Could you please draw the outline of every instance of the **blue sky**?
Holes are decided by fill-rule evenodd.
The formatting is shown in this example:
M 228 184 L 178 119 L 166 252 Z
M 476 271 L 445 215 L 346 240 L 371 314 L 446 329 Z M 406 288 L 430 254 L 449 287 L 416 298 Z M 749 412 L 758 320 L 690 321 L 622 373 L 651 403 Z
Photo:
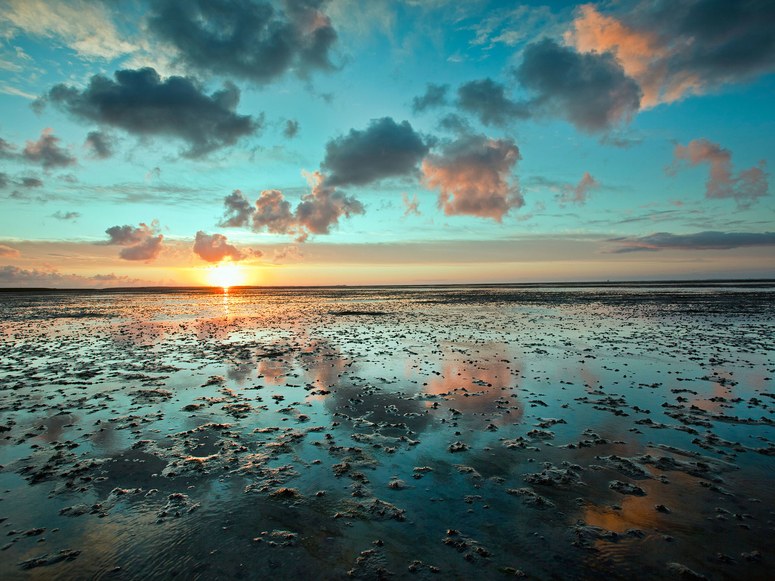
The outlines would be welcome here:
M 0 286 L 100 286 L 146 284 L 208 284 L 219 264 L 235 263 L 240 282 L 251 284 L 328 284 L 631 279 L 775 276 L 775 224 L 769 174 L 774 162 L 775 2 L 688 0 L 681 2 L 490 2 L 309 0 L 186 2 L 6 0 L 0 4 L 0 205 Z

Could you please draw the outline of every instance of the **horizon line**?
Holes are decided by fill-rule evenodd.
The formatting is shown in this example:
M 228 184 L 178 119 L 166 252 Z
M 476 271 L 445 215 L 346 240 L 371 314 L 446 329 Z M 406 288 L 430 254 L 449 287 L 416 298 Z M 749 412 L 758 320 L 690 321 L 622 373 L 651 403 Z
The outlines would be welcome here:
M 499 282 L 461 283 L 457 282 L 362 284 L 308 285 L 237 285 L 226 287 L 215 285 L 158 285 L 99 287 L 0 287 L 0 292 L 120 292 L 143 291 L 173 291 L 216 290 L 220 292 L 228 290 L 277 289 L 290 289 L 397 288 L 470 287 L 579 287 L 604 286 L 653 286 L 668 285 L 703 286 L 741 284 L 747 286 L 754 285 L 775 286 L 775 278 L 706 278 L 700 279 L 598 280 L 586 281 Z

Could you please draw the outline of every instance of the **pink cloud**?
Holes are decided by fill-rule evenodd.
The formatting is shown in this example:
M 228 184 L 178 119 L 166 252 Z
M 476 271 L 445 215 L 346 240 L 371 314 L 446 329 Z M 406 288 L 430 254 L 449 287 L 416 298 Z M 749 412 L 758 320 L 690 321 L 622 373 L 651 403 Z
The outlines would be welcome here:
M 47 128 L 42 131 L 39 141 L 27 141 L 26 145 L 21 155 L 27 160 L 33 162 L 40 163 L 44 169 L 48 169 L 58 167 L 65 167 L 73 165 L 77 163 L 76 158 L 70 155 L 68 151 L 59 146 L 60 139 L 54 136 L 51 128 Z
M 416 194 L 410 199 L 407 193 L 402 193 L 402 201 L 404 205 L 405 209 L 404 213 L 404 217 L 408 217 L 410 215 L 415 215 L 420 217 L 421 213 L 419 210 L 419 202 Z
M 511 171 L 521 157 L 518 147 L 509 139 L 491 139 L 481 135 L 468 135 L 446 146 L 440 155 L 430 155 L 421 163 L 425 182 L 428 187 L 440 190 L 439 205 L 446 215 L 469 215 L 494 219 L 499 222 L 513 208 L 519 208 L 525 203 L 517 185 L 511 177 Z
M 20 256 L 20 252 L 16 249 L 5 245 L 0 245 L 0 257 L 7 258 L 15 258 Z
M 685 165 L 694 166 L 706 163 L 710 166 L 710 172 L 706 184 L 705 196 L 709 199 L 735 199 L 739 207 L 748 207 L 760 197 L 768 195 L 768 186 L 765 162 L 762 160 L 758 165 L 741 171 L 735 176 L 732 171 L 731 152 L 717 144 L 705 139 L 697 139 L 690 142 L 685 146 L 677 144 L 674 150 L 674 162 L 668 169 L 668 173 L 673 173 Z
M 591 190 L 599 188 L 600 184 L 589 172 L 584 172 L 582 178 L 577 185 L 568 184 L 563 187 L 562 192 L 557 196 L 561 204 L 570 203 L 583 204 L 586 202 L 588 194 Z
M 246 254 L 227 242 L 227 237 L 220 234 L 209 235 L 202 231 L 198 231 L 196 234 L 193 252 L 207 262 L 220 262 L 228 258 L 233 261 L 239 261 L 246 258 Z
M 593 3 L 579 6 L 571 29 L 564 34 L 565 43 L 582 53 L 613 53 L 628 76 L 636 80 L 643 93 L 641 105 L 644 110 L 663 103 L 670 103 L 692 95 L 703 94 L 725 84 L 742 82 L 773 71 L 773 45 L 770 39 L 771 21 L 765 3 L 722 2 L 716 5 L 702 0 L 685 0 L 676 3 L 643 1 L 629 4 L 615 16 L 603 14 Z M 712 12 L 714 17 L 701 17 Z

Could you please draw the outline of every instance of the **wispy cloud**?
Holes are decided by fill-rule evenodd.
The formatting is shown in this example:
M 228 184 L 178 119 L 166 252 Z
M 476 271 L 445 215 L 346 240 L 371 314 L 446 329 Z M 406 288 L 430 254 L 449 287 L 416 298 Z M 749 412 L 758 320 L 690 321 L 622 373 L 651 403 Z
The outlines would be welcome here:
M 0 287 L 7 288 L 27 288 L 32 287 L 55 288 L 101 288 L 121 286 L 136 286 L 149 284 L 148 282 L 134 278 L 112 274 L 96 275 L 90 277 L 63 273 L 55 269 L 26 269 L 15 266 L 0 266 Z
M 121 37 L 113 21 L 107 6 L 102 4 L 83 0 L 58 0 L 54 2 L 43 0 L 6 0 L 0 18 L 10 25 L 12 33 L 22 31 L 30 35 L 55 40 L 66 45 L 85 58 L 112 59 L 136 51 L 135 45 Z
M 639 237 L 629 237 L 608 239 L 617 246 L 611 252 L 616 253 L 647 252 L 654 252 L 664 250 L 726 250 L 743 247 L 768 246 L 775 246 L 775 232 L 764 232 L 760 233 L 744 232 L 703 231 L 691 234 L 674 234 L 666 232 L 661 232 Z

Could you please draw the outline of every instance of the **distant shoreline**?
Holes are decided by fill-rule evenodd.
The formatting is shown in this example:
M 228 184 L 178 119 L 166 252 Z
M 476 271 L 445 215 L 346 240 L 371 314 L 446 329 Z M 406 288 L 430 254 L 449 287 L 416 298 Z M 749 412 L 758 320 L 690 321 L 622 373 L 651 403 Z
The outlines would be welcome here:
M 522 288 L 526 289 L 547 288 L 661 288 L 713 288 L 734 287 L 757 288 L 775 288 L 775 279 L 719 279 L 631 281 L 586 281 L 507 283 L 454 283 L 408 284 L 342 285 L 255 286 L 240 286 L 230 287 L 229 291 L 260 290 L 328 290 L 389 289 L 478 288 Z M 73 288 L 27 287 L 0 287 L 0 293 L 34 294 L 39 293 L 142 293 L 146 292 L 165 293 L 194 292 L 222 292 L 224 288 L 216 286 L 145 286 L 141 287 Z

